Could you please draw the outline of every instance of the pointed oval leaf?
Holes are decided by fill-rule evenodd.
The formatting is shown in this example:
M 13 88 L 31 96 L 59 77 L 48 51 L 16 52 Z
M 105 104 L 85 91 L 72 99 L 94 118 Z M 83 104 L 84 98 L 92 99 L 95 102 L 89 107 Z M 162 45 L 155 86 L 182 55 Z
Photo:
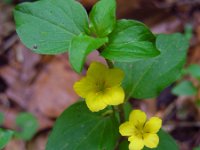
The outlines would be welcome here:
M 161 54 L 157 57 L 146 60 L 136 62 L 132 63 L 117 63 L 118 67 L 122 68 L 125 72 L 126 76 L 123 85 L 125 89 L 127 96 L 127 98 L 132 97 L 141 99 L 144 98 L 149 98 L 156 97 L 162 90 L 168 86 L 173 82 L 180 76 L 181 72 L 182 69 L 185 62 L 186 54 L 188 46 L 189 46 L 188 41 L 183 35 L 179 34 L 174 34 L 170 35 L 159 35 L 156 40 L 156 44 L 157 48 L 161 51 Z
M 191 81 L 184 81 L 182 82 L 181 82 L 172 89 L 172 93 L 179 96 L 191 96 L 196 94 L 197 92 L 197 88 L 195 87 Z
M 23 3 L 17 6 L 14 11 L 14 16 L 16 24 L 17 32 L 20 38 L 25 45 L 36 53 L 47 54 L 55 54 L 67 51 L 70 42 L 73 37 L 82 33 L 86 33 L 88 29 L 88 21 L 87 14 L 85 10 L 82 5 L 74 0 L 44 0 L 31 3 Z
M 109 42 L 108 44 L 101 54 L 104 57 L 108 59 L 116 61 L 131 62 L 142 59 L 154 57 L 160 54 L 156 47 L 154 43 L 155 42 L 155 38 L 154 36 L 148 28 L 143 24 L 137 21 L 129 20 L 121 20 L 117 22 L 116 26 L 113 31 L 109 37 Z
M 195 78 L 200 79 L 200 65 L 196 64 L 191 64 L 185 71 L 185 73 L 189 73 L 190 74 Z
M 104 37 L 111 33 L 115 25 L 116 21 L 116 0 L 101 0 L 95 4 L 92 9 L 89 16 L 91 23 L 91 29 L 96 35 L 100 37 Z
M 88 54 L 94 50 L 98 49 L 100 47 L 108 41 L 108 39 L 106 38 L 94 38 L 86 35 L 82 35 L 81 33 L 81 35 L 74 37 L 70 43 L 69 50 L 69 60 L 74 70 L 79 73 L 81 72 L 86 58 Z
M 0 149 L 3 149 L 6 145 L 11 139 L 13 135 L 13 131 L 9 130 L 6 130 L 0 129 Z
M 16 136 L 24 140 L 29 140 L 33 137 L 37 130 L 39 125 L 38 126 L 38 122 L 37 120 L 32 114 L 28 113 L 27 113 L 23 112 L 25 113 L 20 113 L 16 118 L 16 123 L 18 126 L 20 130 L 21 131 L 16 131 Z
M 81 101 L 71 106 L 63 112 L 61 116 L 58 118 L 55 124 L 52 132 L 48 140 L 47 147 L 46 145 L 46 150 L 114 150 L 114 148 L 117 142 L 119 136 L 118 129 L 118 122 L 114 116 L 115 115 L 109 116 L 105 116 L 101 113 L 94 113 L 90 111 L 89 110 L 86 105 L 85 102 Z

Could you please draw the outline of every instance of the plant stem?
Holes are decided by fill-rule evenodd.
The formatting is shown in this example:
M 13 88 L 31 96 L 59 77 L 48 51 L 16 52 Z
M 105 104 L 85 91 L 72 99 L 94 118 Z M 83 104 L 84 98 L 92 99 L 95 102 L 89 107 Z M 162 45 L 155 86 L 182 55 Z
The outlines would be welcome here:
M 120 123 L 121 125 L 124 121 L 125 123 L 125 117 L 124 106 L 123 108 L 124 104 L 125 103 L 121 104 L 117 106 L 119 114 Z M 105 59 L 107 64 L 109 68 L 114 68 L 114 66 L 113 62 L 107 59 Z M 119 140 L 116 146 L 116 150 L 119 148 L 119 145 L 122 140 L 123 142 L 123 138 L 122 135 L 119 139 Z M 112 108 L 115 115 L 116 110 L 115 112 L 115 109 L 113 105 Z
M 123 123 L 125 120 L 125 115 L 124 111 L 123 104 L 121 104 L 118 106 L 120 121 L 120 123 Z M 114 68 L 114 66 L 113 62 L 107 59 L 105 59 L 109 68 Z
M 107 59 L 105 59 L 107 64 L 109 68 L 114 68 L 114 66 L 113 62 Z
M 120 122 L 121 123 L 125 122 L 125 114 L 123 106 L 125 105 L 121 104 L 118 106 L 119 110 Z

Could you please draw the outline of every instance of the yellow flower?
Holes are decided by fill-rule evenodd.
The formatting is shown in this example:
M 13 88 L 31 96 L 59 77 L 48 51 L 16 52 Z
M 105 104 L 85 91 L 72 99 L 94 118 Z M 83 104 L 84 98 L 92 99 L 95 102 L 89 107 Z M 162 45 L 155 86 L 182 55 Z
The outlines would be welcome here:
M 131 150 L 141 150 L 145 146 L 149 148 L 155 148 L 157 147 L 159 142 L 159 138 L 157 134 L 156 134 L 160 129 L 162 125 L 162 121 L 161 119 L 157 117 L 154 117 L 150 118 L 147 122 L 147 118 L 146 115 L 143 111 L 139 110 L 134 110 L 130 113 L 129 117 L 129 121 L 126 122 L 120 125 L 119 130 L 120 134 L 124 136 L 129 136 L 128 141 L 130 141 L 129 148 Z
M 93 62 L 90 66 L 87 72 L 86 77 L 83 78 L 79 81 L 74 84 L 74 89 L 78 95 L 85 99 L 88 107 L 91 111 L 96 112 L 103 109 L 108 105 L 118 105 L 124 102 L 124 97 L 125 97 L 123 88 L 121 87 L 121 83 L 124 77 L 124 73 L 119 69 L 115 68 L 110 69 L 108 68 L 103 64 L 97 62 Z

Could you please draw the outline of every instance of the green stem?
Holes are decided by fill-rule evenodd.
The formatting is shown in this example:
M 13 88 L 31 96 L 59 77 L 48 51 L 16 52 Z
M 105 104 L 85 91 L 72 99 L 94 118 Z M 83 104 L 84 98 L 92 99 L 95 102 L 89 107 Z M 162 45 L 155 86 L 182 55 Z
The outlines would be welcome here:
M 124 108 L 124 104 L 125 103 L 121 104 L 117 106 L 116 106 L 118 110 L 119 114 L 120 122 L 121 125 L 124 121 L 125 123 L 125 115 Z M 109 68 L 114 68 L 114 66 L 113 62 L 107 59 L 105 59 L 107 64 Z M 117 145 L 116 146 L 116 150 L 119 149 L 119 145 L 122 140 L 123 142 L 123 137 L 121 136 L 119 140 Z M 115 108 L 113 105 L 112 108 L 115 115 L 116 110 L 115 112 Z
M 120 123 L 124 123 L 125 121 L 125 117 L 124 106 L 123 108 L 124 104 L 120 104 L 118 107 L 119 109 Z
M 123 104 L 121 104 L 118 106 L 120 121 L 120 123 L 123 123 L 125 120 L 125 114 L 123 106 Z M 107 63 L 107 64 L 109 67 L 110 68 L 114 68 L 114 66 L 113 62 L 107 59 L 105 59 Z
M 114 68 L 114 66 L 113 62 L 107 59 L 105 59 L 107 64 L 109 68 Z

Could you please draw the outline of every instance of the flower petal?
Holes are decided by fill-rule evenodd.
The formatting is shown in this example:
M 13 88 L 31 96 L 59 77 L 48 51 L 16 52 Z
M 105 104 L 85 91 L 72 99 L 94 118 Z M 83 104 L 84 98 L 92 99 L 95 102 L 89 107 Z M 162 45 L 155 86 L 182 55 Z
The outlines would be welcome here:
M 111 105 L 118 105 L 124 102 L 125 95 L 124 92 L 123 88 L 119 86 L 115 86 L 117 87 L 114 87 L 107 89 L 106 90 L 103 94 L 103 99 L 102 99 L 106 104 Z
M 91 63 L 90 67 L 89 67 L 87 72 L 87 76 L 93 78 L 97 81 L 100 81 L 105 80 L 105 77 L 109 69 L 108 70 L 107 66 L 101 63 L 97 62 L 92 62 L 94 63 Z
M 120 134 L 123 136 L 130 136 L 134 134 L 135 127 L 134 129 L 133 123 L 132 125 L 131 123 L 127 121 L 127 122 L 124 123 L 120 125 L 119 130 Z
M 92 112 L 96 112 L 101 110 L 105 108 L 107 105 L 107 103 L 106 105 L 102 99 L 102 95 L 100 94 L 94 93 L 96 92 L 92 92 L 88 94 L 86 98 L 86 103 L 88 107 Z
M 121 83 L 124 77 L 124 72 L 121 70 L 117 68 L 112 68 L 114 69 L 109 69 L 108 73 L 107 71 L 106 80 L 106 86 L 109 87 L 120 85 L 121 85 Z
M 146 122 L 145 126 L 144 127 L 144 131 L 148 133 L 157 133 L 160 129 L 162 125 L 162 120 L 160 118 L 156 117 L 152 117 L 151 119 L 150 117 L 150 120 Z
M 90 81 L 90 79 L 86 77 L 83 78 L 79 81 L 77 83 L 76 81 L 73 87 L 76 93 L 80 96 L 84 98 L 86 98 L 87 94 L 88 94 L 95 89 L 94 88 L 94 87 L 92 83 L 94 82 Z
M 146 133 L 143 135 L 144 139 L 144 143 L 146 147 L 152 148 L 156 148 L 157 147 L 159 142 L 159 138 L 157 134 L 147 133 Z
M 136 136 L 132 136 L 127 139 L 130 141 L 129 147 L 129 150 L 139 150 L 143 149 L 144 145 L 144 142 L 142 138 Z
M 130 113 L 129 118 L 129 119 L 135 126 L 140 127 L 141 127 L 142 130 L 144 124 L 145 123 L 147 118 L 145 113 L 143 111 L 139 110 L 134 110 Z

